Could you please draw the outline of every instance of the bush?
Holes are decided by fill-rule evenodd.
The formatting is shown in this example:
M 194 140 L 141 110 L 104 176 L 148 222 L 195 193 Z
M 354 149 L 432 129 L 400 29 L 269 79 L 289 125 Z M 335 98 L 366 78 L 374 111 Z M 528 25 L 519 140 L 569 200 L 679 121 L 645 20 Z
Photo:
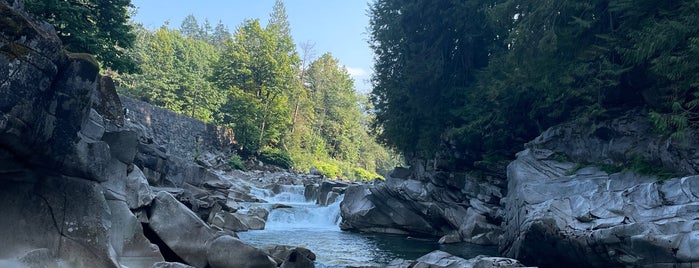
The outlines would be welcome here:
M 373 180 L 377 178 L 382 180 L 385 179 L 376 173 L 366 170 L 362 168 L 358 168 L 354 167 L 353 170 L 355 180 L 361 180 L 366 181 Z
M 261 150 L 258 156 L 260 161 L 269 164 L 278 166 L 282 168 L 288 169 L 293 166 L 293 162 L 289 155 L 285 152 L 278 149 L 266 147 Z
M 330 178 L 335 178 L 339 176 L 342 176 L 342 173 L 340 167 L 334 164 L 322 161 L 315 161 L 313 165 L 317 171 L 324 176 Z
M 244 170 L 244 165 L 242 159 L 239 155 L 235 154 L 231 156 L 231 157 L 228 161 L 228 165 L 233 169 Z

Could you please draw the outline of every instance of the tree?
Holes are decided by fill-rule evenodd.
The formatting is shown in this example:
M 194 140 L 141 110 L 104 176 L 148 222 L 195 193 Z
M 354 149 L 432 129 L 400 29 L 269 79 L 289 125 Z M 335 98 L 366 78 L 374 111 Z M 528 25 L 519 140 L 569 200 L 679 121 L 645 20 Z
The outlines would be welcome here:
M 212 34 L 210 42 L 218 51 L 223 50 L 226 41 L 232 38 L 232 37 L 229 30 L 222 22 L 223 21 L 219 21 L 217 25 L 215 27 Z
M 362 128 L 361 123 L 362 115 L 359 109 L 359 104 L 353 84 L 354 82 L 345 68 L 340 66 L 338 60 L 334 58 L 329 53 L 325 53 L 318 59 L 311 64 L 308 73 L 308 83 L 314 100 L 316 121 L 313 126 L 313 130 L 324 139 L 330 157 L 351 162 L 357 162 L 359 154 L 359 139 Z
M 224 105 L 224 114 L 228 114 L 230 118 L 237 118 L 239 119 L 222 123 L 232 124 L 245 150 L 252 152 L 257 152 L 265 146 L 279 143 L 280 139 L 287 130 L 289 117 L 287 96 L 287 92 L 294 74 L 292 61 L 288 60 L 289 54 L 280 53 L 279 42 L 273 32 L 262 29 L 258 20 L 248 20 L 235 31 L 233 40 L 228 42 L 217 64 L 213 79 L 219 88 L 230 90 L 233 94 L 229 93 L 228 104 Z M 256 109 L 248 111 L 243 114 L 232 114 L 242 99 L 236 99 L 236 96 L 254 97 L 259 103 Z M 237 120 L 257 122 L 252 131 L 250 125 L 241 130 L 241 126 L 236 124 Z M 240 137 L 241 133 L 255 136 Z
M 463 105 L 465 92 L 473 83 L 473 77 L 476 70 L 487 64 L 487 50 L 485 45 L 490 38 L 482 26 L 486 20 L 480 9 L 478 1 L 452 1 L 448 0 L 432 1 L 378 0 L 370 6 L 370 44 L 375 54 L 374 75 L 372 79 L 373 89 L 371 99 L 377 111 L 374 128 L 382 142 L 406 154 L 427 157 L 433 156 L 446 130 L 452 126 L 460 123 L 460 118 L 452 112 Z
M 183 20 L 180 27 L 180 32 L 184 37 L 191 38 L 197 40 L 203 40 L 205 35 L 203 28 L 199 24 L 195 16 L 189 13 Z
M 94 54 L 103 65 L 114 70 L 122 72 L 132 72 L 137 71 L 137 63 L 126 54 L 124 50 L 133 46 L 135 37 L 132 31 L 132 27 L 129 23 L 129 14 L 130 0 L 93 0 L 77 1 L 55 0 L 25 0 L 25 6 L 27 11 L 53 24 L 57 33 L 67 50 L 74 52 L 80 52 Z
M 131 85 L 124 93 L 147 101 L 158 106 L 208 122 L 213 120 L 214 113 L 218 110 L 223 98 L 222 94 L 217 90 L 209 80 L 212 70 L 211 66 L 218 55 L 212 45 L 203 41 L 183 36 L 179 31 L 169 30 L 164 26 L 159 29 L 146 35 L 142 40 L 143 44 L 137 46 L 139 57 L 142 61 L 142 74 L 130 75 L 127 79 Z

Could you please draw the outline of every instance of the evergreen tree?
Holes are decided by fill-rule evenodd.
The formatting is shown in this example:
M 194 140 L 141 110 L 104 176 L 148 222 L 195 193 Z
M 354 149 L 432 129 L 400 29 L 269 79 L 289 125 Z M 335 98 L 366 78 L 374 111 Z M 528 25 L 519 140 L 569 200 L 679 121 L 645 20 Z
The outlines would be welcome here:
M 137 71 L 137 63 L 125 53 L 124 49 L 132 47 L 135 39 L 129 19 L 130 0 L 94 0 L 76 1 L 54 0 L 25 0 L 25 6 L 29 12 L 54 25 L 57 33 L 67 50 L 74 52 L 78 52 L 94 54 L 100 63 L 106 67 L 121 72 L 132 72 Z
M 426 2 L 399 0 L 380 0 L 373 3 L 370 9 L 370 27 L 371 37 L 370 44 L 375 53 L 372 101 L 377 111 L 376 119 L 374 128 L 382 142 L 407 154 L 429 157 L 434 154 L 445 132 L 449 127 L 459 123 L 460 119 L 452 113 L 463 104 L 465 91 L 473 83 L 473 75 L 476 69 L 486 65 L 488 53 L 485 44 L 489 38 L 482 26 L 485 18 L 479 8 L 477 1 L 457 1 L 443 0 Z

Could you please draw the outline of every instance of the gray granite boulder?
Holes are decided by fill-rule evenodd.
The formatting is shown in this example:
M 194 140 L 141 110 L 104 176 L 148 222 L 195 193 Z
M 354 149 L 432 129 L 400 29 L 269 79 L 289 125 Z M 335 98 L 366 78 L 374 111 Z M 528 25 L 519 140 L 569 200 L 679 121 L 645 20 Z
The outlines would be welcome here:
M 156 245 L 152 244 L 144 235 L 142 227 L 140 222 L 130 210 L 126 202 L 122 201 L 113 201 L 106 201 L 110 209 L 110 217 L 111 225 L 109 229 L 110 240 L 119 262 L 122 266 L 131 267 L 149 267 L 158 262 L 164 261 L 159 249 Z
M 149 218 L 149 226 L 166 245 L 178 256 L 189 264 L 195 267 L 206 267 L 207 263 L 207 243 L 211 241 L 215 238 L 216 234 L 215 230 L 211 229 L 207 224 L 184 205 L 175 199 L 170 193 L 160 191 L 155 197 L 148 212 Z
M 698 265 L 699 253 L 697 249 L 697 227 L 699 223 L 699 176 L 691 176 L 660 181 L 656 178 L 638 175 L 631 172 L 608 174 L 594 167 L 577 169 L 575 164 L 558 160 L 552 150 L 531 148 L 519 153 L 517 159 L 508 166 L 509 194 L 504 201 L 506 208 L 505 234 L 501 249 L 506 256 L 514 258 L 528 264 L 544 266 L 587 267 L 614 266 L 651 267 L 682 265 Z
M 17 173 L 0 175 L 0 227 L 0 254 L 1 258 L 18 259 L 25 264 L 38 265 L 44 267 L 57 266 L 61 263 L 66 263 L 73 267 L 119 267 L 118 257 L 110 242 L 110 234 L 111 220 L 110 209 L 98 183 L 78 178 L 49 176 L 29 170 Z
M 371 185 L 352 185 L 346 189 L 344 198 L 341 203 L 342 229 L 366 232 L 376 232 L 417 235 L 444 236 L 443 242 L 451 242 L 466 241 L 479 244 L 494 245 L 498 243 L 501 232 L 499 225 L 501 218 L 499 202 L 502 195 L 501 183 L 496 179 L 479 178 L 464 173 L 430 172 L 419 173 L 400 168 L 385 176 L 387 181 Z
M 217 238 L 211 242 L 204 256 L 208 259 L 209 267 L 214 268 L 226 268 L 230 267 L 243 268 L 272 268 L 277 267 L 277 263 L 263 251 L 246 244 L 233 237 L 224 235 Z

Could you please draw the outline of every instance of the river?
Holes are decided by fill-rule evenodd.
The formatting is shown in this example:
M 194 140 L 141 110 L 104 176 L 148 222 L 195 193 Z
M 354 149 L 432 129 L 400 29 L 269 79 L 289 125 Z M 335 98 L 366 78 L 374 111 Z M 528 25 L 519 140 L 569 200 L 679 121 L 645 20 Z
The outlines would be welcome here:
M 382 266 L 397 258 L 410 259 L 415 259 L 434 250 L 439 249 L 464 258 L 470 258 L 480 255 L 497 256 L 497 248 L 463 243 L 446 245 L 437 244 L 436 239 L 421 239 L 395 235 L 358 233 L 341 231 L 339 227 L 340 219 L 340 204 L 342 197 L 334 203 L 324 207 L 315 204 L 315 200 L 306 201 L 303 194 L 304 186 L 282 186 L 283 191 L 277 195 L 266 189 L 253 189 L 253 194 L 268 201 L 270 204 L 250 203 L 249 206 L 264 206 L 269 209 L 274 204 L 284 204 L 291 208 L 279 208 L 271 210 L 264 230 L 241 232 L 237 233 L 241 240 L 256 247 L 264 247 L 274 245 L 284 245 L 301 246 L 309 249 L 317 255 L 316 267 L 375 266 Z

